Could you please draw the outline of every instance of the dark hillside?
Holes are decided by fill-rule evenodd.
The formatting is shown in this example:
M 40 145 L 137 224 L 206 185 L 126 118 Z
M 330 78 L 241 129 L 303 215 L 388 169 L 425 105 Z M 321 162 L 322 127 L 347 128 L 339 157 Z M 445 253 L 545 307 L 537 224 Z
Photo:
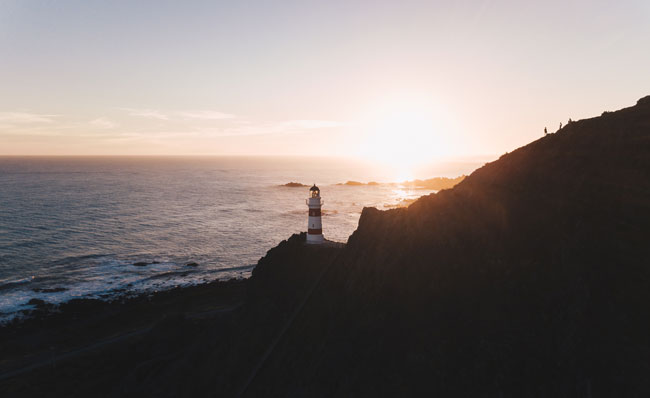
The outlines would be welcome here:
M 361 396 L 433 393 L 474 396 L 647 396 L 650 392 L 650 210 L 650 97 L 632 107 L 591 119 L 573 122 L 559 131 L 508 154 L 478 170 L 454 188 L 422 198 L 408 208 L 383 212 L 366 208 L 341 258 L 336 262 L 250 389 L 250 397 L 259 394 L 305 396 Z
M 304 235 L 295 235 L 269 251 L 259 262 L 249 280 L 213 284 L 110 305 L 110 313 L 97 306 L 94 317 L 65 312 L 23 328 L 7 330 L 6 356 L 0 362 L 6 369 L 25 346 L 11 348 L 19 335 L 34 331 L 39 348 L 49 346 L 53 329 L 58 340 L 99 329 L 101 340 L 126 319 L 138 334 L 115 343 L 91 346 L 76 355 L 10 375 L 0 374 L 0 396 L 166 396 L 373 397 L 377 396 L 572 397 L 650 396 L 650 134 L 650 96 L 633 107 L 576 122 L 482 167 L 451 189 L 424 197 L 407 207 L 382 212 L 370 207 L 363 210 L 358 227 L 346 245 L 307 246 Z

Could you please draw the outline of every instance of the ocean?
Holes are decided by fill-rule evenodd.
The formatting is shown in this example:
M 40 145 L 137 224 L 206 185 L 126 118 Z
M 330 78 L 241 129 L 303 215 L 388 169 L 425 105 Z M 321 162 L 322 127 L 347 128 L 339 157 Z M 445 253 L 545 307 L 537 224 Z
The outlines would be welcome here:
M 92 298 L 107 299 L 223 279 L 247 277 L 260 257 L 291 234 L 306 231 L 308 187 L 289 188 L 281 185 L 291 182 L 319 185 L 323 199 L 323 233 L 327 239 L 344 242 L 355 229 L 363 206 L 386 209 L 434 191 L 406 188 L 396 183 L 389 168 L 343 159 L 313 158 L 226 157 L 0 157 L 0 323 L 34 307 L 27 303 L 34 298 L 57 304 L 73 298 Z M 422 178 L 467 174 L 480 165 L 476 162 L 456 162 L 434 165 L 414 177 Z M 378 185 L 339 185 L 349 180 L 382 182 Z

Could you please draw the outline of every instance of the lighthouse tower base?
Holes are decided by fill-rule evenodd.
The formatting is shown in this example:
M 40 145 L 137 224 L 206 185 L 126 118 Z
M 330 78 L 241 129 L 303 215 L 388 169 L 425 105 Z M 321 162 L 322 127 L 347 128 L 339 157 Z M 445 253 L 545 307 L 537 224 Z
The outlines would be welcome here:
M 322 233 L 321 208 L 323 202 L 320 196 L 320 190 L 315 184 L 310 189 L 310 197 L 306 199 L 306 203 L 309 209 L 308 222 L 308 228 L 306 242 L 308 244 L 320 244 L 324 243 L 324 238 Z
M 324 243 L 324 236 L 321 234 L 309 234 L 308 232 L 306 239 L 306 243 L 309 244 L 320 244 Z

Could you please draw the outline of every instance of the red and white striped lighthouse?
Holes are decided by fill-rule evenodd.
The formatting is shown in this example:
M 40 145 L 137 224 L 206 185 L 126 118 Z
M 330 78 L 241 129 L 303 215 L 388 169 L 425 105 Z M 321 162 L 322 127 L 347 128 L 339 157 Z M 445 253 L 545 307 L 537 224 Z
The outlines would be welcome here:
M 320 196 L 320 189 L 314 184 L 310 189 L 310 197 L 305 201 L 309 208 L 308 219 L 308 229 L 306 242 L 309 244 L 320 244 L 324 242 L 324 238 L 322 232 L 321 211 L 321 207 L 323 203 Z

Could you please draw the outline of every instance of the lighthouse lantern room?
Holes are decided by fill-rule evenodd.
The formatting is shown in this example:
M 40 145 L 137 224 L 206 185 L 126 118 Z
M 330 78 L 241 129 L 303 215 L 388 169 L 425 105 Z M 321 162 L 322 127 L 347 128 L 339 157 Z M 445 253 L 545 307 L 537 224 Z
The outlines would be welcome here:
M 320 244 L 324 242 L 324 238 L 322 232 L 321 211 L 321 207 L 324 202 L 321 200 L 319 188 L 314 184 L 309 191 L 310 195 L 306 202 L 309 209 L 308 218 L 308 229 L 306 242 L 309 244 Z

